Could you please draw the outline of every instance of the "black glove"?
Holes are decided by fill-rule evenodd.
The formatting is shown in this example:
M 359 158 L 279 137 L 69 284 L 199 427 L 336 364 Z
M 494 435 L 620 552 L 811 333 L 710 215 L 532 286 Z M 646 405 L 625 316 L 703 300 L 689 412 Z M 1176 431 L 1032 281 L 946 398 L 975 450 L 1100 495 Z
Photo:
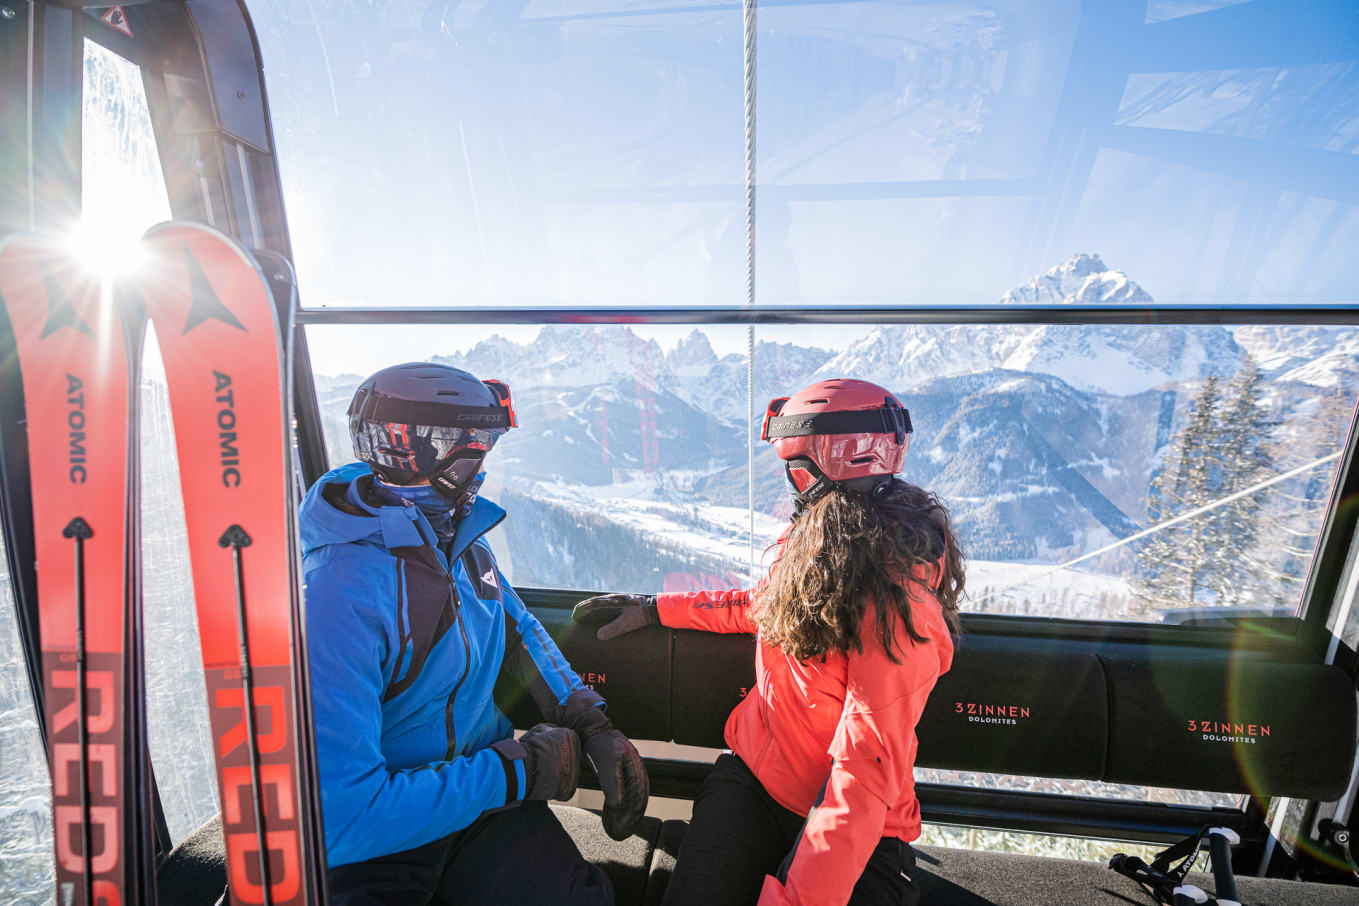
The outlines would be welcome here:
M 522 735 L 518 740 L 512 739 L 501 740 L 491 746 L 507 761 L 522 760 L 524 764 L 526 790 L 522 798 L 526 800 L 568 800 L 575 794 L 579 777 L 581 748 L 579 734 L 571 729 L 547 723 L 540 723 Z
M 592 625 L 603 624 L 596 634 L 599 641 L 608 641 L 626 633 L 649 626 L 661 626 L 656 595 L 606 594 L 593 597 L 580 602 L 573 608 L 572 617 L 574 621 Z
M 645 813 L 649 797 L 649 781 L 641 757 L 631 742 L 612 725 L 602 709 L 603 699 L 592 690 L 582 689 L 572 693 L 563 707 L 563 724 L 579 734 L 586 756 L 597 776 L 604 795 L 603 826 L 611 838 L 621 841 L 628 838 Z

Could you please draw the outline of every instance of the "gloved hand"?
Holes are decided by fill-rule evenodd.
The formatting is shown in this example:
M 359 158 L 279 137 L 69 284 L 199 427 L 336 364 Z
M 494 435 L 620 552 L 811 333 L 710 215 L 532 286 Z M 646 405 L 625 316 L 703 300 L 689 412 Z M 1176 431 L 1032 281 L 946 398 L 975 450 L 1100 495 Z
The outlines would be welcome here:
M 656 595 L 606 594 L 589 598 L 578 603 L 573 609 L 572 618 L 576 622 L 594 625 L 605 624 L 597 631 L 597 638 L 601 641 L 608 641 L 626 633 L 649 626 L 659 626 L 661 624 Z
M 527 800 L 568 800 L 576 793 L 580 768 L 580 738 L 577 731 L 547 723 L 539 723 L 517 739 L 505 739 L 492 745 L 507 760 L 523 759 L 526 789 L 522 799 Z
M 631 742 L 612 725 L 602 709 L 603 699 L 588 688 L 573 692 L 565 704 L 563 724 L 579 734 L 586 756 L 597 776 L 604 794 L 603 825 L 610 837 L 620 841 L 628 838 L 645 813 L 649 797 L 649 781 L 641 757 Z

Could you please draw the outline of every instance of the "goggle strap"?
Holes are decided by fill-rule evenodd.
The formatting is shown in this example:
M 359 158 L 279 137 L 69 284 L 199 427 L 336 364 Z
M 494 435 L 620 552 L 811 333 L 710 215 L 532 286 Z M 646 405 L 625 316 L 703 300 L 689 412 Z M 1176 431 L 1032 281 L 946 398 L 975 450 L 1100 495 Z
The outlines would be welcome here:
M 838 434 L 882 433 L 896 435 L 899 442 L 913 431 L 908 410 L 897 406 L 886 405 L 877 409 L 841 411 L 781 416 L 767 413 L 762 429 L 762 439 L 771 440 L 780 438 Z
M 509 386 L 506 382 L 495 379 L 487 379 L 482 382 L 495 394 L 500 406 L 508 412 L 509 428 L 517 427 L 517 418 L 514 410 Z

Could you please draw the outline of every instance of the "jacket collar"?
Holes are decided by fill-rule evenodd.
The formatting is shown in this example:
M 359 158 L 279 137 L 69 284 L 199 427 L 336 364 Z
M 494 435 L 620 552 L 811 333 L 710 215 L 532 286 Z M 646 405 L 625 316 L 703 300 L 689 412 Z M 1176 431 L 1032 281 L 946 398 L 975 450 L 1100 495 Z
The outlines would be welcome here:
M 359 491 L 360 478 L 349 483 L 344 500 L 351 506 L 378 519 L 384 546 L 389 549 L 427 544 L 441 553 L 436 535 L 425 516 L 416 506 L 371 505 Z M 448 555 L 450 563 L 455 560 L 479 538 L 504 520 L 506 513 L 501 507 L 487 499 L 478 497 L 470 511 L 458 523 Z

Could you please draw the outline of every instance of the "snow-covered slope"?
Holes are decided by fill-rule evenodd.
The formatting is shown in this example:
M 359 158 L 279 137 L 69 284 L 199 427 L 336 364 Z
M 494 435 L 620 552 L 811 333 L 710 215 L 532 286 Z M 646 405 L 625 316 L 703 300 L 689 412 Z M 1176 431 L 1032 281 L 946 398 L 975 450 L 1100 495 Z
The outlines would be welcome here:
M 1235 328 L 1234 333 L 1236 343 L 1255 358 L 1266 378 L 1272 381 L 1294 381 L 1332 389 L 1343 379 L 1352 386 L 1359 371 L 1359 327 L 1253 325 Z

